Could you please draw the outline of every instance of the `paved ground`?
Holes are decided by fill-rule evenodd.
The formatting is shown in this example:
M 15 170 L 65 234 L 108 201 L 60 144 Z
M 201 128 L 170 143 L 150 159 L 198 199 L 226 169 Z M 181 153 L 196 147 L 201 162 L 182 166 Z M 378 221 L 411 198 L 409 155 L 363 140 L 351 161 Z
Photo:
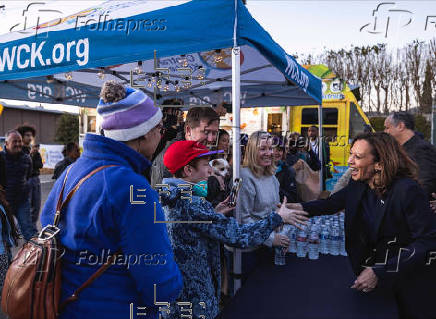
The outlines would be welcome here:
M 40 176 L 41 184 L 41 191 L 42 195 L 41 202 L 41 212 L 46 200 L 54 184 L 55 180 L 51 179 L 52 175 L 42 175 Z M 39 220 L 37 224 L 38 229 L 42 228 L 41 227 Z

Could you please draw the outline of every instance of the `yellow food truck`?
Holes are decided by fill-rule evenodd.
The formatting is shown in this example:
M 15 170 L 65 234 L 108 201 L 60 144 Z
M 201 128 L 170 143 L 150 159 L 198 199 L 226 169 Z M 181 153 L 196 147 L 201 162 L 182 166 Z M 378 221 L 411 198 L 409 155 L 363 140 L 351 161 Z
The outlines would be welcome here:
M 329 143 L 330 147 L 330 158 L 332 166 L 338 172 L 343 172 L 346 165 L 350 149 L 350 143 L 355 136 L 364 131 L 365 125 L 370 125 L 370 122 L 358 103 L 360 99 L 358 89 L 353 89 L 344 81 L 337 78 L 333 72 L 324 65 L 310 65 L 305 67 L 312 73 L 322 79 L 323 101 L 322 107 L 323 127 L 325 141 Z M 297 132 L 305 136 L 309 127 L 313 125 L 318 126 L 318 105 L 311 106 L 296 106 L 290 108 L 289 129 L 290 132 Z

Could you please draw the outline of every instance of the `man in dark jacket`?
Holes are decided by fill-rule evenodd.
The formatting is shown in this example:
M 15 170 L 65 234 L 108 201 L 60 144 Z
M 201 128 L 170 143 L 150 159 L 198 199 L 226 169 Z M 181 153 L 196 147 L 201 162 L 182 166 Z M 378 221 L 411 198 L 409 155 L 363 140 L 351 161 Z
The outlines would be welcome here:
M 13 130 L 6 133 L 6 141 L 5 150 L 1 154 L 4 160 L 6 176 L 3 187 L 5 188 L 6 198 L 10 206 L 12 213 L 16 216 L 22 234 L 27 241 L 37 232 L 35 225 L 32 222 L 30 209 L 29 186 L 28 181 L 31 176 L 32 170 L 32 162 L 30 156 L 22 151 L 22 138 L 19 132 L 15 130 Z
M 274 149 L 273 156 L 276 167 L 277 167 L 275 176 L 278 180 L 280 184 L 279 194 L 281 203 L 286 196 L 288 202 L 292 203 L 302 201 L 298 194 L 297 190 L 296 175 L 296 171 L 303 167 L 301 158 L 292 166 L 288 165 L 283 159 L 284 150 L 285 148 L 283 143 L 279 143 Z
M 332 177 L 330 170 L 330 147 L 328 142 L 324 141 L 322 145 L 322 152 L 323 157 L 322 160 L 325 165 L 321 165 L 323 168 L 323 184 L 325 190 L 325 183 L 327 179 Z M 311 150 L 315 153 L 317 158 L 319 159 L 319 152 L 320 144 L 319 131 L 317 126 L 310 126 L 307 133 L 308 135 L 309 145 Z
M 72 142 L 65 144 L 64 153 L 64 159 L 56 164 L 54 169 L 54 173 L 52 177 L 52 179 L 56 179 L 61 175 L 66 168 L 77 160 L 80 156 L 80 151 L 79 147 L 76 143 Z
M 24 125 L 17 128 L 17 131 L 22 135 L 23 145 L 23 152 L 31 156 L 32 162 L 32 169 L 31 176 L 28 181 L 29 185 L 29 194 L 31 209 L 32 222 L 36 225 L 38 219 L 41 206 L 41 185 L 39 176 L 40 174 L 40 169 L 43 167 L 42 158 L 39 152 L 39 144 L 35 144 L 32 146 L 36 135 L 36 131 L 34 127 L 26 125 Z
M 414 119 L 411 114 L 404 112 L 394 112 L 393 114 L 387 117 L 384 124 L 385 132 L 393 136 L 405 150 L 408 154 L 417 164 L 419 169 L 418 176 L 419 182 L 430 199 L 432 193 L 436 192 L 436 147 L 425 140 L 416 135 L 414 131 L 415 127 Z
M 321 164 L 316 154 L 312 150 L 309 145 L 307 139 L 301 136 L 294 135 L 294 137 L 291 137 L 288 143 L 288 152 L 286 155 L 286 163 L 288 166 L 292 166 L 300 159 L 304 160 L 309 166 L 313 171 L 319 171 L 321 168 Z
M 216 141 L 218 133 L 220 119 L 218 114 L 212 107 L 192 107 L 188 112 L 184 129 L 184 132 L 179 132 L 175 139 L 167 142 L 164 149 L 154 159 L 151 170 L 151 186 L 155 189 L 156 184 L 160 184 L 164 178 L 173 177 L 166 168 L 163 162 L 163 156 L 169 146 L 173 144 L 174 142 L 182 140 L 195 141 L 207 146 L 209 145 L 216 144 Z

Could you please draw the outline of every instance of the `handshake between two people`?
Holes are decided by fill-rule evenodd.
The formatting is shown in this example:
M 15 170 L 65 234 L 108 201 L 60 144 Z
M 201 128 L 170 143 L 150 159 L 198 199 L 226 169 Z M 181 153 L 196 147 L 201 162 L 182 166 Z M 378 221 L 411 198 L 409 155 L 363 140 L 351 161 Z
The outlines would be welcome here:
M 296 203 L 288 203 L 285 196 L 282 203 L 277 205 L 279 206 L 275 212 L 281 216 L 285 224 L 289 224 L 294 226 L 298 228 L 298 229 L 302 229 L 302 226 L 307 224 L 309 213 L 303 210 L 302 204 Z M 274 235 L 274 238 L 272 244 L 273 247 L 283 247 L 283 249 L 287 249 L 290 244 L 290 240 L 288 236 L 284 234 L 276 232 Z
M 279 204 L 275 212 L 280 215 L 284 223 L 292 225 L 302 230 L 302 225 L 306 225 L 308 220 L 309 213 L 302 210 L 301 204 L 294 204 L 299 205 L 294 208 L 292 203 L 287 204 L 287 199 L 285 196 L 283 202 Z M 226 215 L 234 209 L 236 205 L 236 201 L 234 205 L 230 205 L 230 200 L 231 196 L 228 196 L 225 200 L 219 203 L 215 208 L 215 212 L 220 213 Z
M 287 203 L 286 196 L 282 203 L 278 205 L 278 206 L 275 212 L 280 216 L 285 224 L 289 224 L 294 226 L 302 230 L 302 226 L 307 224 L 309 213 L 303 211 L 301 204 L 295 204 L 296 206 L 292 203 Z M 222 214 L 227 215 L 235 208 L 235 205 L 231 205 L 230 196 L 229 196 L 222 202 L 221 202 L 215 207 L 215 211 Z M 275 246 L 280 246 L 284 248 L 288 247 L 290 243 L 288 236 L 283 234 L 275 233 L 274 239 L 272 245 Z

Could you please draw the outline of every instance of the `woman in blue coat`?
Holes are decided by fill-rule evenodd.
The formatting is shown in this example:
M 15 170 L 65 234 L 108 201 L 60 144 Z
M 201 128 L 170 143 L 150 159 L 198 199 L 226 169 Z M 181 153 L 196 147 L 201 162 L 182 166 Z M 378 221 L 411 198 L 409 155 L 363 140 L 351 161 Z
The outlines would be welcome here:
M 357 277 L 352 287 L 364 293 L 369 293 L 375 289 L 386 287 L 392 290 L 395 296 L 399 313 L 401 318 L 436 318 L 436 311 L 433 305 L 436 299 L 436 216 L 431 210 L 425 193 L 416 180 L 416 165 L 394 139 L 386 133 L 370 133 L 359 136 L 353 141 L 348 162 L 351 172 L 351 180 L 347 186 L 327 199 L 298 204 L 287 204 L 293 208 L 303 209 L 312 215 L 333 214 L 345 208 L 345 226 L 346 248 L 352 267 Z
M 147 313 L 140 318 L 158 318 L 158 308 L 155 304 L 155 300 L 169 302 L 178 296 L 182 287 L 182 277 L 173 256 L 165 224 L 155 222 L 154 218 L 163 220 L 164 216 L 156 193 L 142 174 L 146 168 L 150 166 L 150 159 L 161 138 L 161 123 L 162 113 L 142 91 L 126 88 L 119 84 L 109 81 L 103 87 L 97 111 L 103 118 L 102 126 L 105 136 L 86 134 L 83 154 L 70 168 L 67 179 L 64 196 L 75 186 L 80 179 L 96 168 L 105 165 L 116 165 L 104 169 L 94 175 L 81 186 L 62 213 L 60 224 L 60 239 L 65 251 L 62 261 L 62 289 L 61 302 L 68 297 L 107 261 L 108 256 L 121 249 L 121 254 L 104 273 L 79 295 L 78 300 L 67 305 L 60 318 L 65 319 L 75 318 L 79 319 L 94 318 L 116 319 L 134 317 L 139 313 Z M 53 223 L 55 207 L 66 172 L 64 172 L 57 181 L 49 196 L 42 213 L 41 220 L 42 226 Z

